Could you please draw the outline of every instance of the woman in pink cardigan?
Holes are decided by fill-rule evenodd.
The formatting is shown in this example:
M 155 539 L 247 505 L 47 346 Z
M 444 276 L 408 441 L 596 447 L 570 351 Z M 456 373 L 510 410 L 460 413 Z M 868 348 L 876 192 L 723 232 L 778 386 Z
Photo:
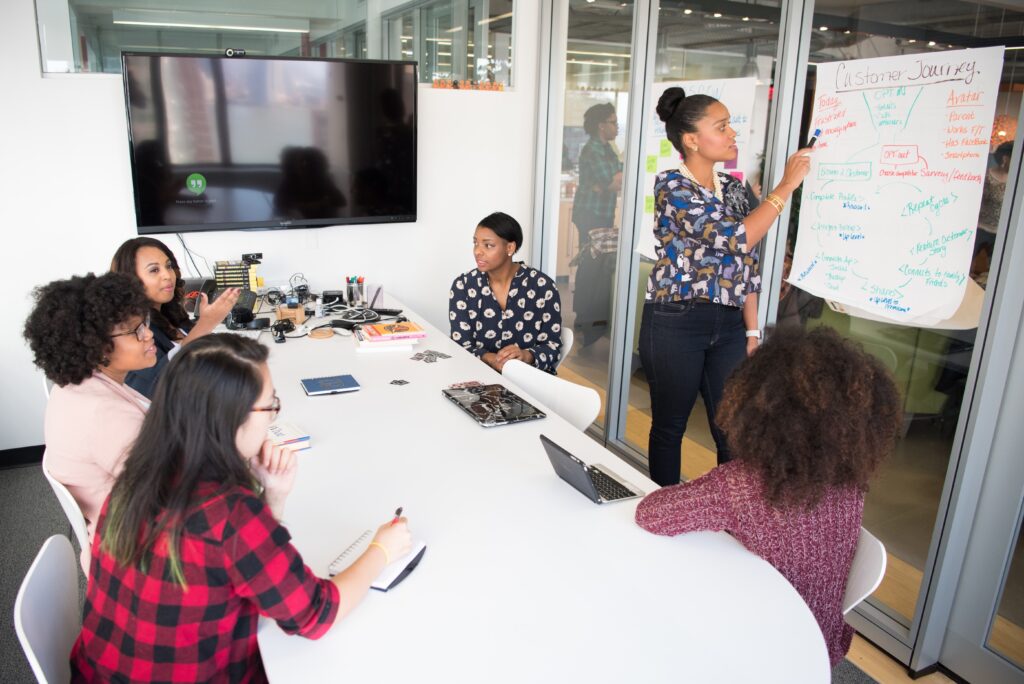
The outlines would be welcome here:
M 725 530 L 780 571 L 806 601 L 822 629 L 833 666 L 846 656 L 854 630 L 843 621 L 842 604 L 846 581 L 857 544 L 867 483 L 881 462 L 892 450 L 902 417 L 900 396 L 890 374 L 879 361 L 827 327 L 806 333 L 801 330 L 779 330 L 728 380 L 717 420 L 736 458 L 693 481 L 660 489 L 646 497 L 637 507 L 636 520 L 641 527 L 658 534 L 672 535 L 701 530 Z
M 148 325 L 149 304 L 141 288 L 127 275 L 109 273 L 98 277 L 92 274 L 52 282 L 35 290 L 36 304 L 25 324 L 24 333 L 34 355 L 35 363 L 54 384 L 46 410 L 44 432 L 46 447 L 42 466 L 74 496 L 86 518 L 91 539 L 101 506 L 109 493 L 128 450 L 137 435 L 150 402 L 123 382 L 130 371 L 148 368 L 156 363 L 156 351 Z

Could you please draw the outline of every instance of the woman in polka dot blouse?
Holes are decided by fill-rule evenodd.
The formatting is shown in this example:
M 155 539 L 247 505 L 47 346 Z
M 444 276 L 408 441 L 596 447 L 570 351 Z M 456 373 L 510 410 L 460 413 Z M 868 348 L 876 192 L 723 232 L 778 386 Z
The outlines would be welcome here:
M 457 277 L 452 284 L 449 297 L 450 338 L 500 372 L 507 360 L 516 359 L 554 374 L 561 354 L 561 313 L 560 298 L 553 279 L 538 270 L 511 259 L 523 242 L 522 228 L 513 217 L 497 211 L 479 222 L 473 240 L 476 268 Z

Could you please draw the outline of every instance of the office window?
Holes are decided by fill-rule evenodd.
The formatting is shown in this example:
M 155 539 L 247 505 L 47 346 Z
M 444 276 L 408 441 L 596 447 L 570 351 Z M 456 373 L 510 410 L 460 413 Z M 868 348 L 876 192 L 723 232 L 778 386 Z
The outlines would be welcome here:
M 176 3 L 165 3 L 163 7 L 139 0 L 127 0 L 123 3 L 100 3 L 83 0 L 37 0 L 37 14 L 43 72 L 53 73 L 76 72 L 119 72 L 121 51 L 222 54 L 226 49 L 243 50 L 249 55 L 367 58 L 381 56 L 368 54 L 366 0 L 336 0 L 313 4 L 295 5 L 280 3 L 271 11 L 228 0 L 215 0 L 186 9 Z
M 418 4 L 387 16 L 384 23 L 385 56 L 390 59 L 415 60 L 419 62 L 419 77 L 421 82 L 430 83 L 438 79 L 501 83 L 507 87 L 511 85 L 513 0 L 435 0 Z

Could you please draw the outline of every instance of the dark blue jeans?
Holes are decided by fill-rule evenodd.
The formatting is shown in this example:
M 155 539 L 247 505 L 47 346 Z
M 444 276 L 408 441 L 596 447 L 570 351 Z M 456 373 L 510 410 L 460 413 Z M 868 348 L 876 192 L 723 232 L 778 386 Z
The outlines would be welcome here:
M 639 344 L 640 357 L 650 388 L 652 415 L 648 454 L 651 479 L 662 486 L 680 483 L 680 449 L 688 419 L 699 391 L 703 398 L 717 450 L 718 464 L 731 459 L 724 436 L 714 422 L 727 377 L 746 357 L 746 337 L 741 308 L 696 300 L 683 302 L 645 303 L 643 310 Z

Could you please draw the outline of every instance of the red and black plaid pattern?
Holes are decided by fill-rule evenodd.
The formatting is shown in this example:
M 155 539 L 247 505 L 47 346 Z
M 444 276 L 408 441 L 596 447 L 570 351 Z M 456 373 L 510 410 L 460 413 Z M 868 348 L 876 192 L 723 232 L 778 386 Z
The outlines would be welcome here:
M 173 580 L 168 562 L 166 536 L 157 543 L 145 573 L 134 567 L 123 567 L 99 549 L 106 516 L 106 504 L 98 522 L 92 549 L 92 560 L 81 633 L 71 652 L 73 681 L 247 682 L 267 680 L 257 646 L 257 624 L 260 613 L 276 620 L 283 630 L 316 640 L 328 630 L 337 616 L 339 596 L 334 584 L 313 574 L 291 543 L 289 533 L 274 518 L 267 505 L 249 490 L 237 488 L 204 501 L 187 514 L 181 542 L 181 556 L 187 590 Z M 213 484 L 200 490 L 213 493 Z

